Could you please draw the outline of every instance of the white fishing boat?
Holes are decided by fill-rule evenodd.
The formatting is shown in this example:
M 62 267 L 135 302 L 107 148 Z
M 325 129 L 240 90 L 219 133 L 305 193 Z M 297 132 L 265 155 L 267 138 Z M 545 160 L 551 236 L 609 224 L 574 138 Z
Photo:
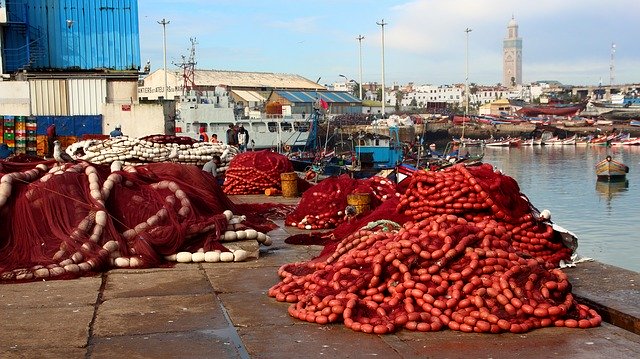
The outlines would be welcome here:
M 175 126 L 176 135 L 199 139 L 201 131 L 205 133 L 210 137 L 215 134 L 220 142 L 227 143 L 226 134 L 230 126 L 242 126 L 247 130 L 249 137 L 248 149 L 276 149 L 280 151 L 306 146 L 312 121 L 310 116 L 279 114 L 268 115 L 257 111 L 246 116 L 235 115 L 233 104 L 229 99 L 229 95 L 225 91 L 216 89 L 216 93 L 211 93 L 208 97 L 198 96 L 185 97 L 177 104 Z

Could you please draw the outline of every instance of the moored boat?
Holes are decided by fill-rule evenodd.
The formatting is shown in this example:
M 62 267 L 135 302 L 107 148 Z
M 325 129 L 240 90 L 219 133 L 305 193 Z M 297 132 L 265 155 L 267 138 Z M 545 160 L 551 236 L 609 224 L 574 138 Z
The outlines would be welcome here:
M 529 104 L 523 103 L 515 104 L 522 107 L 516 111 L 517 114 L 528 117 L 535 117 L 541 115 L 568 116 L 573 116 L 586 108 L 587 102 L 577 103 L 564 104 L 560 103 L 544 104 Z
M 518 147 L 522 143 L 522 139 L 518 138 L 507 137 L 506 139 L 490 140 L 489 140 L 485 142 L 485 146 L 492 147 Z
M 624 180 L 629 170 L 628 166 L 620 162 L 613 160 L 611 156 L 607 156 L 604 160 L 601 161 L 596 164 L 596 173 L 598 181 L 617 181 Z

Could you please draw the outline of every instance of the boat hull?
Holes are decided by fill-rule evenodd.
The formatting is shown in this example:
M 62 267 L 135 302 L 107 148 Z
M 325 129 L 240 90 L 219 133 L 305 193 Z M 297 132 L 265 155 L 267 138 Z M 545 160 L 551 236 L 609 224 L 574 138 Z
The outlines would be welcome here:
M 625 180 L 627 174 L 629 169 L 627 166 L 619 162 L 612 160 L 609 155 L 605 160 L 599 162 L 596 166 L 596 173 L 598 181 L 620 181 Z

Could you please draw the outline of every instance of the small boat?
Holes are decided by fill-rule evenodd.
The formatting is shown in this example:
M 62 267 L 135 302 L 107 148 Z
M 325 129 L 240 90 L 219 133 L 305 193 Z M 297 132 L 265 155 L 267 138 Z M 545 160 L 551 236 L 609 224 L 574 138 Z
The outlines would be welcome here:
M 640 145 L 640 139 L 636 137 L 631 137 L 629 132 L 624 134 L 622 134 L 611 140 L 610 145 L 613 146 L 625 146 Z
M 485 142 L 485 146 L 490 147 L 517 147 L 521 145 L 522 139 L 518 138 L 513 138 L 509 137 L 505 139 L 491 140 L 489 140 Z
M 577 137 L 578 136 L 574 135 L 573 136 L 563 139 L 561 142 L 562 145 L 576 145 L 576 141 Z
M 640 127 L 640 120 L 630 120 L 630 126 L 633 126 Z
M 628 166 L 627 166 L 620 162 L 613 160 L 611 156 L 607 156 L 605 159 L 597 163 L 595 167 L 596 171 L 597 179 L 600 181 L 620 181 L 625 179 L 627 174 L 629 170 Z

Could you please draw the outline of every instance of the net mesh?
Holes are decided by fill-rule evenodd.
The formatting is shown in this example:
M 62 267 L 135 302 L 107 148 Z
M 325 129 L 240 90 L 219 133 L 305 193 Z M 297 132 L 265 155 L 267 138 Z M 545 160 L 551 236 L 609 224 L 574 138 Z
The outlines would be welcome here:
M 86 162 L 59 164 L 50 161 L 37 163 L 14 163 L 4 162 L 0 164 L 0 235 L 0 280 L 7 281 L 46 278 L 68 278 L 104 270 L 113 266 L 128 267 L 149 267 L 167 263 L 165 257 L 180 252 L 214 251 L 229 252 L 219 240 L 229 228 L 274 228 L 268 222 L 256 215 L 239 224 L 231 225 L 229 211 L 240 215 L 243 210 L 232 203 L 217 184 L 213 176 L 193 166 L 169 163 L 129 166 L 120 171 L 112 172 L 109 166 L 90 164 Z

